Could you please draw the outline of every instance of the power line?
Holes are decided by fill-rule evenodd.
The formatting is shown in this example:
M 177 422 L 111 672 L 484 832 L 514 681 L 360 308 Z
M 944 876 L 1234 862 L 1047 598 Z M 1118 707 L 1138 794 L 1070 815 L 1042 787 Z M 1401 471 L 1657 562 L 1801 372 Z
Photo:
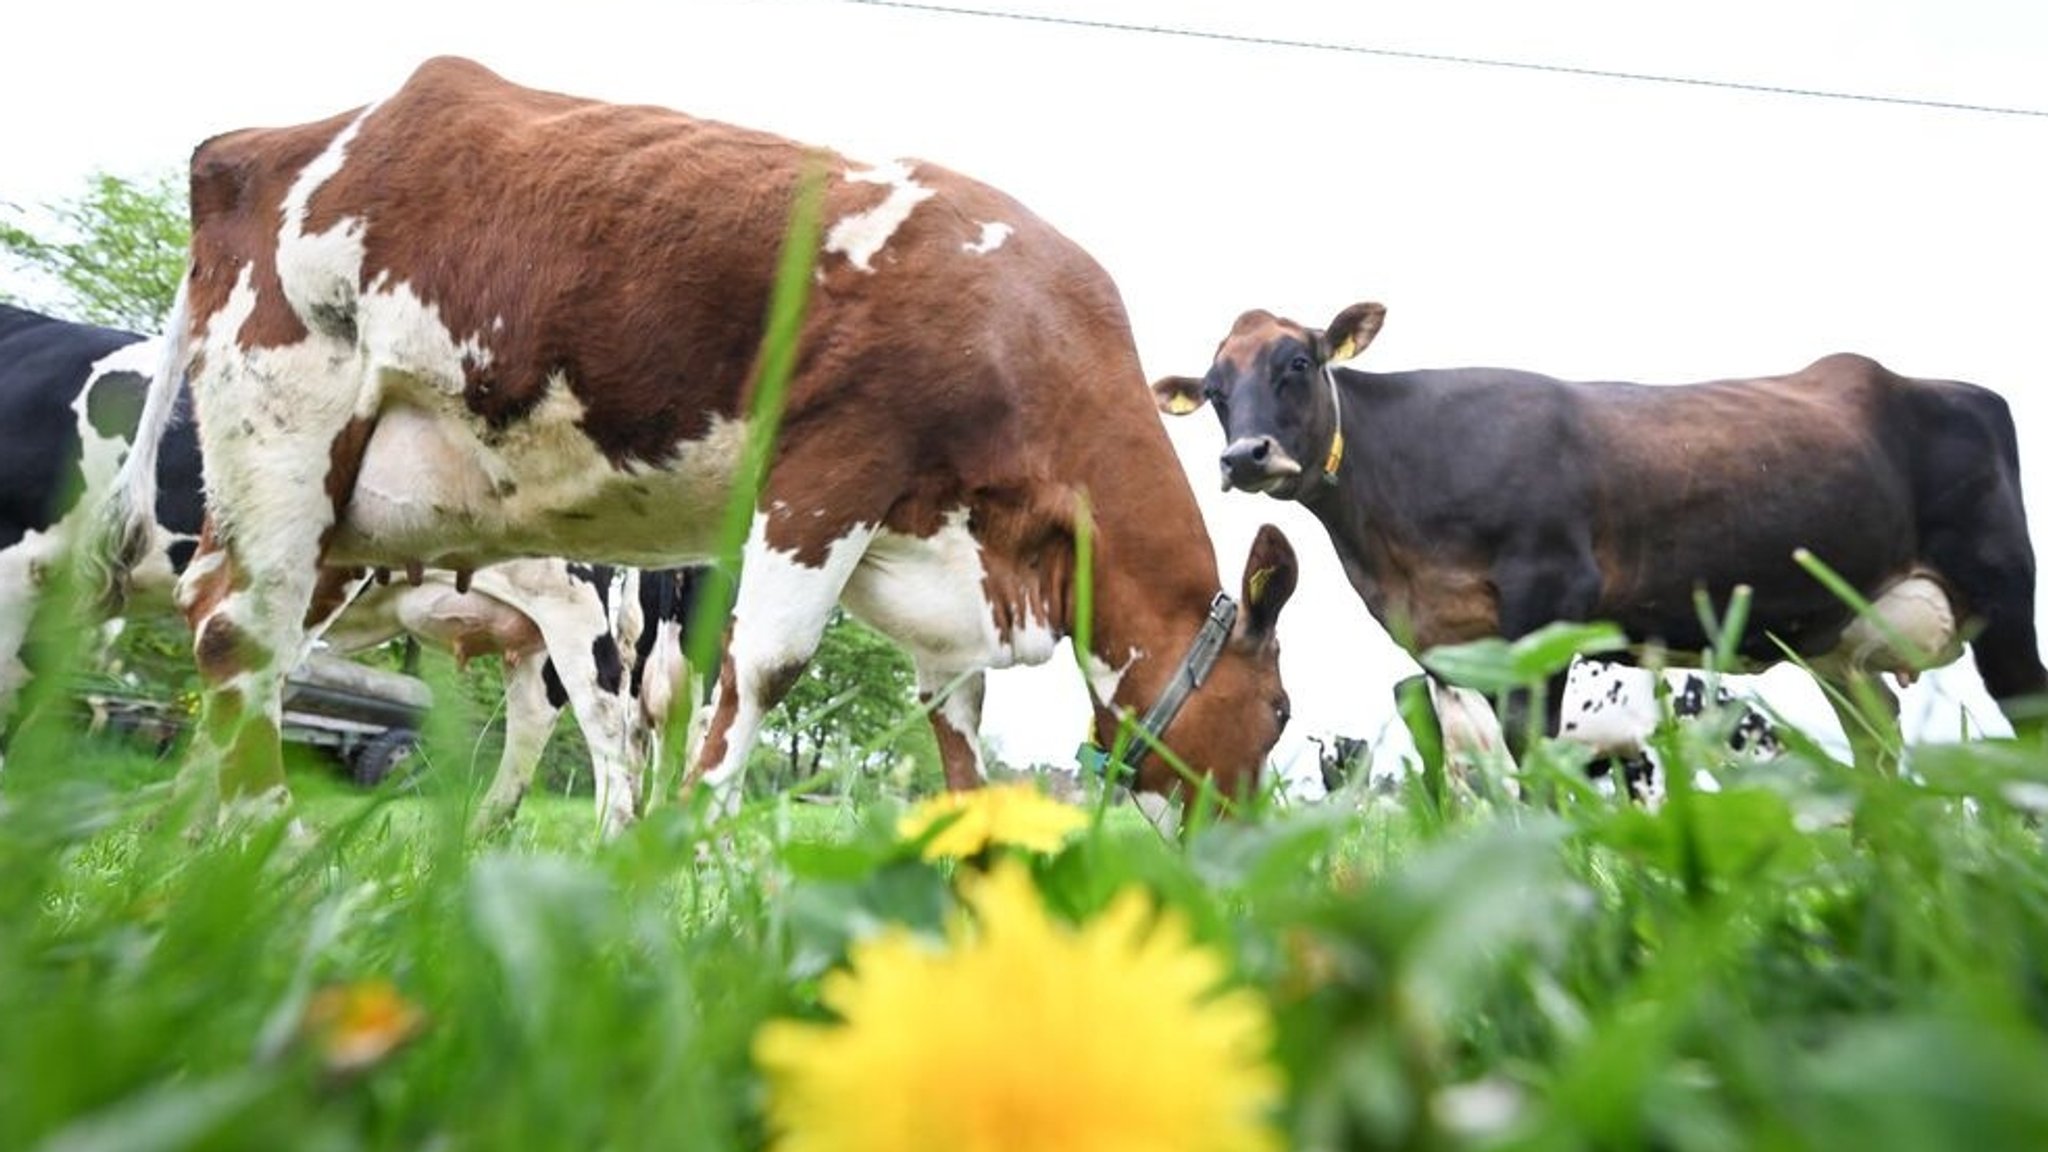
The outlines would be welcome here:
M 1313 40 L 1232 33 L 1170 26 L 922 3 L 911 0 L 843 0 L 853 4 L 954 16 L 1044 24 L 1092 30 L 1169 36 L 1186 39 L 1337 53 L 1410 61 L 1743 92 L 1748 93 L 1866 103 L 1953 112 L 2048 119 L 2048 109 L 1946 101 L 1896 95 L 1842 91 L 1597 68 L 1508 59 L 1396 49 Z

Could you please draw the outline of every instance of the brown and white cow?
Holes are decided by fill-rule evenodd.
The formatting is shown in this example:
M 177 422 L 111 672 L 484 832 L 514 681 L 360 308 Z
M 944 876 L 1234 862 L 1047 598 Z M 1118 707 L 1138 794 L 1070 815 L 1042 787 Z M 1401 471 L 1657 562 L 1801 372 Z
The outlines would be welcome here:
M 608 832 L 625 827 L 644 798 L 642 783 L 652 731 L 665 723 L 669 697 L 653 702 L 663 710 L 651 717 L 630 691 L 635 680 L 664 686 L 680 675 L 681 638 L 659 598 L 675 603 L 686 574 L 593 568 L 553 559 L 520 559 L 475 573 L 473 588 L 457 589 L 454 573 L 428 570 L 409 581 L 365 587 L 322 638 L 333 654 L 347 656 L 408 633 L 467 659 L 496 655 L 506 662 L 505 743 L 498 769 L 479 809 L 479 823 L 489 827 L 510 818 L 529 785 L 563 705 L 572 708 L 591 754 L 599 823 Z M 160 339 L 118 329 L 81 324 L 0 303 L 0 727 L 28 673 L 21 654 L 49 572 L 76 539 L 131 446 L 151 373 L 164 354 Z M 200 447 L 190 420 L 174 420 L 154 444 L 156 497 L 149 520 L 137 525 L 140 562 L 129 574 L 126 613 L 168 612 L 173 576 L 186 568 L 204 516 Z
M 196 658 L 211 687 L 205 727 L 227 757 L 226 791 L 253 795 L 276 787 L 277 672 L 362 566 L 473 568 L 512 556 L 550 554 L 653 567 L 712 556 L 741 457 L 778 260 L 802 179 L 823 173 L 822 226 L 784 417 L 754 512 L 716 700 L 696 768 L 728 802 L 760 722 L 813 652 L 835 600 L 904 645 L 936 703 L 933 719 L 952 786 L 980 778 L 977 732 L 984 669 L 1045 660 L 1074 628 L 1079 581 L 1093 580 L 1093 649 L 1082 654 L 1103 726 L 1146 712 L 1165 746 L 1228 793 L 1250 788 L 1287 717 L 1273 626 L 1294 581 L 1294 554 L 1276 529 L 1261 533 L 1246 567 L 1243 612 L 1221 592 L 1210 536 L 1151 404 L 1117 288 L 1086 253 L 1005 194 L 926 162 L 863 164 L 781 138 L 648 106 L 620 106 L 519 87 L 464 59 L 428 61 L 388 99 L 309 125 L 235 132 L 204 142 L 192 160 L 192 248 L 176 339 L 196 397 L 211 492 L 211 560 L 192 600 Z M 1137 782 L 1157 792 L 1178 786 L 1174 767 L 1157 755 L 1142 760 Z M 1077 572 L 1075 539 L 1088 531 L 1093 571 Z
M 1380 328 L 1385 308 L 1371 303 L 1347 307 L 1322 331 L 1258 310 L 1240 315 L 1203 378 L 1169 377 L 1153 385 L 1161 409 L 1177 414 L 1212 405 L 1226 433 L 1220 461 L 1224 486 L 1300 502 L 1325 524 L 1353 586 L 1376 619 L 1413 652 L 1494 635 L 1517 638 L 1555 620 L 1614 620 L 1633 640 L 1696 652 L 1709 643 L 1693 597 L 1703 587 L 1718 606 L 1741 584 L 1754 590 L 1740 656 L 1759 665 L 1783 659 L 1778 639 L 1832 681 L 1880 684 L 1877 672 L 1911 677 L 1921 665 L 1895 638 L 1942 663 L 1956 659 L 1967 637 L 1986 687 L 2018 727 L 2032 727 L 2047 683 L 2034 627 L 2035 565 L 2021 498 L 2015 430 L 2006 402 L 1981 386 L 1901 377 L 1865 357 L 1834 354 L 1790 375 L 1672 387 L 1564 382 L 1518 370 L 1478 369 L 1367 373 L 1334 366 L 1363 350 Z M 1875 604 L 1888 629 L 1862 619 L 1794 560 L 1808 549 Z M 1550 686 L 1550 732 L 1557 732 L 1562 683 Z

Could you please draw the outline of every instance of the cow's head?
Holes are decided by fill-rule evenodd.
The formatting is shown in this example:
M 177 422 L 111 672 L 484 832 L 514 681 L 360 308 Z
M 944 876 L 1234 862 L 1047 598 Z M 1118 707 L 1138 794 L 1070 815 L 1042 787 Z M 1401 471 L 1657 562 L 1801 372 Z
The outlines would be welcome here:
M 1236 619 L 1214 663 L 1161 734 L 1164 743 L 1194 772 L 1209 779 L 1225 798 L 1242 798 L 1255 791 L 1266 759 L 1290 719 L 1290 702 L 1280 679 L 1277 617 L 1296 587 L 1299 566 L 1290 543 L 1278 528 L 1265 524 L 1257 534 L 1244 570 Z M 1171 792 L 1183 782 L 1161 756 L 1149 755 L 1140 764 L 1139 782 L 1146 791 Z
M 1218 349 L 1208 373 L 1203 378 L 1167 377 L 1152 385 L 1160 410 L 1180 416 L 1211 403 L 1223 426 L 1227 443 L 1220 460 L 1224 488 L 1266 493 L 1280 499 L 1299 498 L 1336 473 L 1344 451 L 1330 366 L 1360 354 L 1376 335 L 1384 319 L 1384 305 L 1360 302 L 1341 311 L 1326 330 L 1317 331 L 1260 310 L 1242 314 Z

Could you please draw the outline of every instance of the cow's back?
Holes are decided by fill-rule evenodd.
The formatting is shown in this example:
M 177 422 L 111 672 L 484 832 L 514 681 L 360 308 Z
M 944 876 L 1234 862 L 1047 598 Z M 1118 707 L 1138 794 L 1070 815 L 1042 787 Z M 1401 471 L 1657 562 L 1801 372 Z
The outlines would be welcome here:
M 1763 627 L 1801 651 L 1826 648 L 1850 616 L 1848 609 L 1794 560 L 1797 550 L 1807 549 L 1862 588 L 1880 586 L 1912 569 L 1917 551 L 1911 427 L 1902 419 L 1900 380 L 1865 357 L 1840 355 L 1785 376 L 1678 386 L 1582 385 L 1585 426 L 1600 447 L 1591 520 L 1605 583 L 1600 614 L 1617 619 L 1634 633 L 1690 648 L 1705 642 L 1693 597 L 1699 587 L 1723 605 L 1738 584 L 1752 589 L 1756 658 L 1775 658 Z
M 789 397 L 784 439 L 844 472 L 833 490 L 878 502 L 921 531 L 970 491 L 1024 488 L 1051 475 L 1085 475 L 1120 453 L 1144 456 L 1133 468 L 1171 464 L 1165 445 L 1112 437 L 1108 426 L 1152 417 L 1120 298 L 1108 276 L 1076 246 L 1006 195 L 936 166 L 912 161 L 868 166 L 772 135 L 652 107 L 615 105 L 521 88 L 466 60 L 430 60 L 390 99 L 313 125 L 233 132 L 205 143 L 194 158 L 194 324 L 236 323 L 231 338 L 248 350 L 325 346 L 324 363 L 359 362 L 357 410 L 418 412 L 369 435 L 364 485 L 408 486 L 395 467 L 499 458 L 442 486 L 471 540 L 410 526 L 387 551 L 440 551 L 388 559 L 467 564 L 546 551 L 642 565 L 701 557 L 703 539 L 658 540 L 665 525 L 705 525 L 725 503 L 730 465 L 717 438 L 745 413 L 760 359 L 768 303 L 800 181 L 811 172 L 824 182 L 823 234 L 801 340 L 807 360 Z M 527 481 L 541 473 L 593 475 L 564 461 L 585 450 L 600 467 L 666 472 L 662 480 L 557 494 Z M 381 493 L 360 491 L 337 553 L 353 561 L 379 558 Z M 1074 426 L 1074 387 L 1097 389 L 1084 403 L 1116 415 Z M 604 543 L 629 535 L 646 544 L 625 552 Z

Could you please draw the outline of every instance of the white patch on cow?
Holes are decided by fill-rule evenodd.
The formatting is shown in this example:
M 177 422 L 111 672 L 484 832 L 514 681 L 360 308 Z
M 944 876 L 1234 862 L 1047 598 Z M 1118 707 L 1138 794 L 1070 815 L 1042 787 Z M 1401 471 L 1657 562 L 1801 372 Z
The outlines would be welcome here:
M 1140 792 L 1132 795 L 1131 800 L 1143 818 L 1157 830 L 1160 835 L 1171 838 L 1179 834 L 1180 807 L 1167 795 L 1148 792 Z
M 668 466 L 614 468 L 581 429 L 584 407 L 564 381 L 555 379 L 540 405 L 487 444 L 476 427 L 435 403 L 394 396 L 366 447 L 353 501 L 330 553 L 343 563 L 394 563 L 412 559 L 449 568 L 522 554 L 571 555 L 654 568 L 713 555 L 716 535 L 746 441 L 745 422 L 715 418 L 704 439 L 678 445 Z
M 998 222 L 982 222 L 978 240 L 963 243 L 963 250 L 974 255 L 986 255 L 995 251 L 1003 245 L 1014 230 L 1009 224 Z
M 1859 615 L 1845 630 L 1838 648 L 1827 656 L 1826 662 L 1839 663 L 1862 672 L 1893 672 L 1904 686 L 1912 683 L 1920 669 L 1915 657 L 1932 660 L 1933 667 L 1951 663 L 1960 656 L 1961 638 L 1952 601 L 1938 579 L 1917 572 L 1889 586 L 1872 601 L 1873 612 L 1883 626 Z M 1893 632 L 1906 643 L 1904 652 L 1893 640 Z
M 883 531 L 877 534 L 845 589 L 845 603 L 850 611 L 904 647 L 919 664 L 945 677 L 976 670 L 1045 662 L 1056 649 L 1056 640 L 1037 605 L 1027 602 L 1010 605 L 1000 617 L 1024 622 L 1008 632 L 998 628 L 996 607 L 989 602 L 980 544 L 969 527 L 969 512 L 963 508 L 949 511 L 936 533 L 922 538 Z
M 877 533 L 872 525 L 854 525 L 830 545 L 821 566 L 804 565 L 793 552 L 776 552 L 766 541 L 769 513 L 757 513 L 745 547 L 726 654 L 734 670 L 735 694 L 733 716 L 725 732 L 725 757 L 705 772 L 702 781 L 712 789 L 715 810 L 725 815 L 737 810 L 739 778 L 767 708 L 767 692 L 774 679 L 810 659 L 844 587 Z
M 353 217 L 343 218 L 325 233 L 307 234 L 306 229 L 309 202 L 316 191 L 341 170 L 350 144 L 378 104 L 367 107 L 335 136 L 324 150 L 300 172 L 282 201 L 282 220 L 276 251 L 276 269 L 287 300 L 301 317 L 346 316 L 355 302 L 364 258 L 363 220 Z
M 1027 608 L 1023 614 L 1021 624 L 1013 630 L 1009 638 L 1009 645 L 1014 665 L 1035 666 L 1047 662 L 1055 655 L 1060 638 L 1049 622 L 1040 618 L 1034 610 Z
M 1577 665 L 1573 670 L 1558 734 L 1601 756 L 1623 756 L 1638 753 L 1660 720 L 1654 672 L 1636 667 L 1597 661 Z
M 684 655 L 682 625 L 672 619 L 657 622 L 654 639 L 640 671 L 641 685 L 639 704 L 643 723 L 648 729 L 650 740 L 650 762 L 658 763 L 671 713 L 679 700 L 694 699 L 690 686 L 689 665 Z
M 1520 796 L 1520 785 L 1514 775 L 1516 769 L 1490 699 L 1476 691 L 1445 683 L 1428 676 L 1427 684 L 1441 737 L 1446 773 L 1454 784 L 1468 794 L 1484 794 L 1488 782 L 1498 781 L 1510 797 Z
M 73 403 L 76 427 L 82 450 L 81 464 L 85 493 L 96 494 L 104 491 L 115 475 L 132 442 L 129 430 L 113 436 L 102 435 L 89 418 L 89 405 L 94 393 L 102 387 L 109 376 L 116 373 L 131 374 L 148 382 L 161 355 L 161 340 L 147 339 L 120 347 L 94 363 L 87 381 Z
M 348 421 L 355 405 L 354 389 L 334 387 L 353 359 L 349 345 L 315 334 L 297 344 L 244 350 L 237 336 L 256 303 L 251 267 L 245 266 L 221 311 L 207 322 L 200 350 L 208 369 L 191 378 L 211 505 L 220 531 L 233 542 L 249 572 L 282 573 L 277 586 L 255 585 L 246 593 L 262 600 L 281 595 L 290 607 L 278 612 L 231 613 L 238 623 L 266 619 L 275 630 L 297 632 L 302 595 L 309 597 L 317 561 L 319 537 L 333 521 L 333 509 L 325 491 L 332 442 Z M 304 653 L 283 653 L 289 664 Z M 272 636 L 260 640 L 273 647 Z
M 1107 707 L 1113 702 L 1122 680 L 1130 669 L 1144 654 L 1142 650 L 1133 648 L 1127 651 L 1124 661 L 1120 664 L 1114 665 L 1092 652 L 1081 653 L 1079 658 L 1085 678 L 1096 701 Z
M 1479 767 L 1510 768 L 1504 737 L 1490 701 L 1482 694 L 1473 690 L 1446 684 L 1431 677 L 1428 681 L 1432 704 L 1436 713 L 1446 757 L 1463 770 Z
M 217 550 L 195 553 L 193 559 L 177 582 L 174 603 L 181 612 L 187 612 L 194 605 L 193 595 L 204 580 L 226 563 L 226 554 Z
M 942 527 L 930 537 L 920 538 L 884 532 L 876 537 L 864 562 L 846 587 L 845 600 L 850 611 L 907 649 L 921 664 L 945 674 L 1014 663 L 1014 656 L 995 626 L 995 613 L 984 592 L 986 573 L 978 544 L 968 527 L 964 508 L 948 513 Z
M 63 553 L 61 534 L 31 530 L 17 543 L 0 552 L 0 720 L 9 716 L 15 696 L 28 681 L 28 669 L 19 658 L 47 570 Z
M 866 211 L 842 218 L 835 223 L 825 237 L 824 251 L 844 255 L 854 267 L 867 272 L 874 271 L 872 260 L 907 219 L 917 204 L 933 196 L 936 190 L 916 183 L 908 166 L 899 160 L 879 167 L 862 171 L 849 171 L 844 178 L 851 183 L 867 183 L 887 186 L 890 190 L 881 203 Z

